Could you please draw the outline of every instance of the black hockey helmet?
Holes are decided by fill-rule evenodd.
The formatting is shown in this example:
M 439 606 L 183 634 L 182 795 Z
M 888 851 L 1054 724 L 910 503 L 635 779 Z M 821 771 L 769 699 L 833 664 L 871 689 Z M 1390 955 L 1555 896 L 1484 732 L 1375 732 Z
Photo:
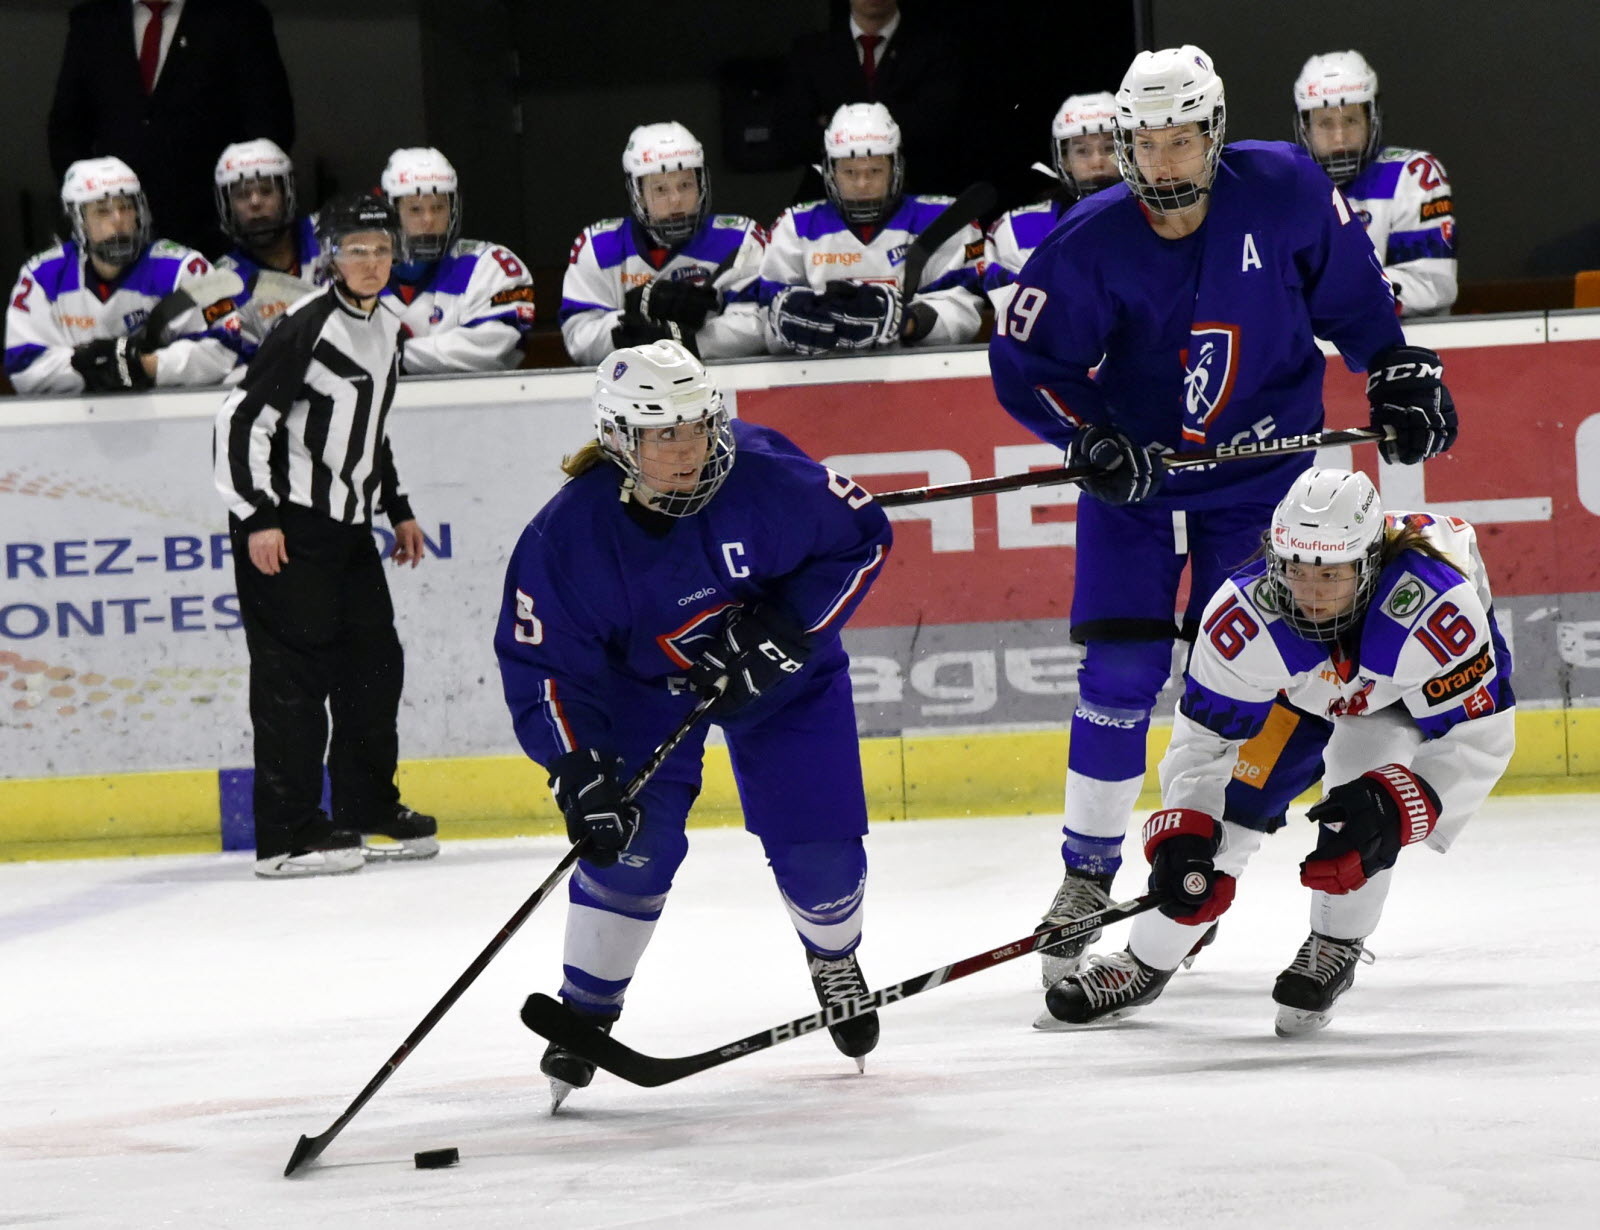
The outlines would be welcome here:
M 392 204 L 384 197 L 368 193 L 338 197 L 327 203 L 319 212 L 316 230 L 319 243 L 324 253 L 330 256 L 337 250 L 342 239 L 352 234 L 382 232 L 389 236 L 399 259 L 401 235 L 398 216 Z

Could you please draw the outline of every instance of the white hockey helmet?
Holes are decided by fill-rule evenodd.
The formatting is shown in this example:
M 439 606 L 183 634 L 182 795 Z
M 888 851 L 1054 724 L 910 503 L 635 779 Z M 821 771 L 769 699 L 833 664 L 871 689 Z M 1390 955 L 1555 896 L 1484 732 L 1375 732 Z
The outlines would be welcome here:
M 1267 538 L 1268 581 L 1273 603 L 1296 634 L 1313 641 L 1330 642 L 1360 622 L 1379 579 L 1386 520 L 1377 490 L 1366 474 L 1331 468 L 1312 468 L 1298 477 L 1275 509 Z M 1326 620 L 1313 620 L 1302 613 L 1292 597 L 1286 573 L 1287 564 L 1324 565 L 1355 563 L 1354 596 L 1349 608 Z
M 386 197 L 399 209 L 398 200 L 406 196 L 438 194 L 449 197 L 449 220 L 444 234 L 404 235 L 404 259 L 412 261 L 433 261 L 444 255 L 459 236 L 461 221 L 461 197 L 456 170 L 442 152 L 432 147 L 409 147 L 397 149 L 392 152 L 380 178 L 380 185 Z
M 1052 120 L 1052 163 L 1062 184 L 1076 197 L 1087 196 L 1119 181 L 1116 176 L 1079 182 L 1069 170 L 1068 150 L 1071 139 L 1101 133 L 1114 134 L 1117 126 L 1117 109 L 1115 97 L 1109 92 L 1068 96 Z
M 1186 44 L 1180 47 L 1139 53 L 1130 66 L 1115 97 L 1118 113 L 1116 144 L 1119 172 L 1139 199 L 1154 213 L 1180 212 L 1193 206 L 1212 187 L 1225 136 L 1226 109 L 1223 84 L 1207 54 L 1196 45 Z M 1138 131 L 1170 127 L 1195 122 L 1210 140 L 1202 179 L 1158 186 L 1147 181 L 1136 165 L 1133 142 Z
M 636 221 L 662 246 L 673 247 L 686 241 L 699 229 L 709 212 L 709 179 L 703 145 L 682 123 L 667 121 L 638 126 L 631 133 L 622 155 L 622 160 L 631 212 Z M 698 201 L 694 212 L 662 219 L 651 217 L 645 198 L 645 177 L 660 173 L 688 170 L 695 172 Z
M 823 178 L 829 198 L 847 222 L 853 225 L 876 225 L 887 219 L 899 204 L 904 178 L 901 130 L 887 107 L 880 103 L 843 104 L 834 114 L 824 132 Z M 841 195 L 835 172 L 838 160 L 887 155 L 891 160 L 888 188 L 882 197 L 848 200 Z
M 710 501 L 732 470 L 735 448 L 725 400 L 699 360 L 676 340 L 661 341 L 614 350 L 597 366 L 594 399 L 597 439 L 604 452 L 624 470 L 623 499 L 643 491 L 648 507 L 671 517 L 686 517 L 700 510 Z M 644 431 L 701 424 L 709 447 L 698 477 L 690 490 L 663 492 L 652 486 L 641 467 L 640 451 Z
M 1296 115 L 1296 139 L 1323 167 L 1336 184 L 1343 185 L 1353 180 L 1376 155 L 1381 145 L 1381 113 L 1378 100 L 1379 85 L 1377 73 L 1359 52 L 1353 50 L 1314 55 L 1306 61 L 1293 87 Z M 1365 107 L 1368 127 L 1366 143 L 1360 150 L 1342 150 L 1326 156 L 1316 154 L 1310 138 L 1311 115 L 1315 110 L 1358 104 Z
M 214 194 L 222 230 L 238 243 L 249 245 L 272 241 L 292 224 L 296 213 L 296 188 L 293 164 L 281 147 L 269 139 L 263 138 L 229 145 L 221 152 L 214 171 Z M 256 178 L 277 181 L 283 204 L 282 212 L 276 220 L 265 219 L 247 224 L 239 219 L 233 207 L 230 191 L 233 185 Z
M 153 230 L 148 202 L 137 175 L 123 160 L 113 157 L 101 157 L 76 161 L 70 165 L 63 180 L 61 200 L 73 240 L 82 250 L 119 269 L 129 266 L 152 240 Z M 85 226 L 84 210 L 87 205 L 114 197 L 128 197 L 136 213 L 136 228 L 131 235 L 120 234 L 90 243 Z

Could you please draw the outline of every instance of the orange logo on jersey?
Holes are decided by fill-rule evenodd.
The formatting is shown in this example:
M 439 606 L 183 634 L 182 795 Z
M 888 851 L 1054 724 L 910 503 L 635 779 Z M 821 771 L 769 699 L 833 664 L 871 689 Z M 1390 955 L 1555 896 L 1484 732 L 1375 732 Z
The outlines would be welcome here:
M 811 256 L 811 262 L 814 266 L 829 265 L 853 266 L 863 259 L 860 253 L 848 252 L 835 253 L 830 252 L 814 252 Z

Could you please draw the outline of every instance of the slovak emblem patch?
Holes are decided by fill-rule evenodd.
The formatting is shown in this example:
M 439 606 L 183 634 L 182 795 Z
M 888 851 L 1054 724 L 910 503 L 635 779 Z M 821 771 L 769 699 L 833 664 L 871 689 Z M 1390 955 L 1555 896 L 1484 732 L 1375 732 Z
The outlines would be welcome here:
M 1203 322 L 1192 327 L 1189 345 L 1184 354 L 1185 374 L 1184 378 L 1185 402 L 1182 434 L 1185 442 L 1203 444 L 1209 424 L 1229 401 L 1237 372 L 1238 326 L 1219 322 Z

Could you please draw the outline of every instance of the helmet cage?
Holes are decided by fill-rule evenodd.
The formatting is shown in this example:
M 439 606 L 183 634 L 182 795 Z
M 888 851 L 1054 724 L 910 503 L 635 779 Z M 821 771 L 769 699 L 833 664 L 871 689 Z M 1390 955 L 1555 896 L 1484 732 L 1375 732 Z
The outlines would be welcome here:
M 898 151 L 888 155 L 891 159 L 888 187 L 883 195 L 865 199 L 847 199 L 842 194 L 835 173 L 836 162 L 844 160 L 825 157 L 822 168 L 824 183 L 829 198 L 846 222 L 853 226 L 876 226 L 891 216 L 903 196 L 904 164 L 903 155 Z M 857 157 L 876 155 L 851 155 Z
M 1313 621 L 1300 612 L 1288 584 L 1287 566 L 1294 563 L 1318 566 L 1324 562 L 1317 558 L 1302 559 L 1298 556 L 1283 556 L 1268 547 L 1266 583 L 1270 592 L 1270 601 L 1286 624 L 1300 637 L 1313 642 L 1332 643 L 1361 622 L 1380 578 L 1383 538 L 1380 534 L 1357 561 L 1356 588 L 1353 602 L 1348 610 L 1327 620 Z
M 1315 467 L 1298 476 L 1274 511 L 1265 540 L 1267 562 L 1265 598 L 1297 635 L 1314 642 L 1330 643 L 1361 622 L 1380 578 L 1386 524 L 1379 496 L 1370 479 L 1358 472 Z M 1293 596 L 1287 570 L 1293 564 L 1318 568 L 1354 563 L 1354 591 L 1347 609 L 1329 619 L 1313 620 L 1301 612 Z
M 1358 103 L 1365 108 L 1368 126 L 1366 142 L 1361 149 L 1354 151 L 1342 151 L 1326 156 L 1317 154 L 1311 140 L 1311 118 L 1315 109 L 1297 109 L 1295 124 L 1296 140 L 1326 172 L 1336 185 L 1342 188 L 1355 179 L 1376 156 L 1381 147 L 1382 131 L 1382 113 L 1376 97 Z M 1325 108 L 1348 104 L 1330 98 L 1320 105 Z
M 709 214 L 709 174 L 704 164 L 698 166 L 675 168 L 693 170 L 696 179 L 697 201 L 695 210 L 688 214 L 675 215 L 665 219 L 657 219 L 650 215 L 642 181 L 652 175 L 665 173 L 673 168 L 651 171 L 644 175 L 625 174 L 626 187 L 632 215 L 639 225 L 662 247 L 672 248 L 684 243 L 697 232 Z
M 1155 214 L 1167 214 L 1181 212 L 1194 206 L 1215 182 L 1216 169 L 1225 139 L 1225 104 L 1219 100 L 1208 117 L 1179 123 L 1197 122 L 1201 135 L 1212 139 L 1205 155 L 1203 178 L 1187 180 L 1177 184 L 1156 185 L 1147 180 L 1137 165 L 1134 150 L 1134 141 L 1139 132 L 1179 126 L 1175 124 L 1152 125 L 1142 121 L 1134 128 L 1118 126 L 1114 134 L 1117 165 L 1122 179 L 1142 203 Z
M 1052 162 L 1062 186 L 1076 199 L 1092 195 L 1121 181 L 1118 174 L 1091 180 L 1079 180 L 1069 169 L 1069 148 L 1072 141 L 1082 136 L 1097 135 L 1094 133 L 1080 133 L 1072 136 L 1054 139 L 1052 143 Z M 1115 143 L 1113 125 L 1108 124 L 1096 131 L 1111 134 Z
M 397 247 L 397 259 L 413 262 L 431 262 L 439 259 L 450 250 L 460 233 L 462 208 L 460 191 L 420 187 L 415 191 L 389 196 L 399 217 L 400 201 L 410 196 L 422 196 L 441 195 L 449 198 L 449 220 L 445 232 L 419 235 L 409 234 L 402 219 L 400 223 Z
M 223 184 L 214 184 L 214 196 L 222 229 L 233 240 L 246 248 L 261 247 L 274 241 L 291 227 L 297 211 L 297 195 L 295 178 L 292 172 L 287 174 L 263 173 L 241 176 Z M 283 205 L 278 219 L 245 224 L 237 217 L 230 194 L 234 186 L 252 180 L 271 180 L 278 183 Z
M 1052 123 L 1051 162 L 1064 189 L 1076 200 L 1118 183 L 1120 178 L 1114 174 L 1098 180 L 1080 181 L 1070 172 L 1070 143 L 1074 138 L 1104 134 L 1114 134 L 1117 124 L 1117 114 L 1114 96 L 1108 93 L 1091 95 L 1075 95 L 1066 99 Z
M 120 270 L 132 264 L 153 239 L 153 226 L 147 195 L 141 190 L 130 192 L 115 192 L 87 201 L 69 203 L 65 205 L 72 237 L 81 250 L 105 264 Z M 87 224 L 84 212 L 89 206 L 116 197 L 127 197 L 133 202 L 136 216 L 136 226 L 133 235 L 116 235 L 106 239 L 91 242 L 88 237 Z

